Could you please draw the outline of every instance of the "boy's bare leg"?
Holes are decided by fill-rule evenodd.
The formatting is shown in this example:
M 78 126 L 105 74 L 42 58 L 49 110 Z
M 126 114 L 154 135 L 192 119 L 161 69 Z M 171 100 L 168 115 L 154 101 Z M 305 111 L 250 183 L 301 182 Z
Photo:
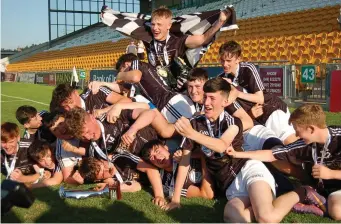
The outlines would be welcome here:
M 254 212 L 255 217 L 258 222 L 266 222 L 277 223 L 281 221 L 284 217 L 286 215 L 290 212 L 294 205 L 299 202 L 299 197 L 297 193 L 292 191 L 279 197 L 275 199 L 268 183 L 264 181 L 256 181 L 250 185 L 248 191 L 252 207 L 252 211 Z
M 249 197 L 235 197 L 227 202 L 224 209 L 224 222 L 241 223 L 251 222 L 255 219 L 252 211 L 251 204 Z
M 328 200 L 328 212 L 331 218 L 332 218 L 335 220 L 341 220 L 341 190 L 337 190 L 339 191 L 333 192 L 333 193 L 329 195 Z
M 175 133 L 175 129 L 173 124 L 168 123 L 168 122 L 160 112 L 156 109 L 154 109 L 156 115 L 151 125 L 153 126 L 153 127 L 161 137 L 166 138 L 171 138 Z

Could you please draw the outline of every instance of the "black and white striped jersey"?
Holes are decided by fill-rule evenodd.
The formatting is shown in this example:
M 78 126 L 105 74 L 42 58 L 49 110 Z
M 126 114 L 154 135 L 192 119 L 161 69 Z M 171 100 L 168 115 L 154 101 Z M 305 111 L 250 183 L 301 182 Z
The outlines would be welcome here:
M 137 166 L 141 158 L 131 153 L 125 151 L 124 153 L 118 154 L 113 155 L 111 161 L 115 166 L 117 170 L 120 174 L 124 182 L 125 181 L 132 181 L 134 180 L 139 181 L 140 174 L 137 170 Z
M 177 36 L 173 35 L 175 34 L 169 33 L 169 37 L 168 41 L 159 41 L 154 40 L 150 42 L 146 42 L 146 41 L 143 42 L 146 48 L 146 49 L 148 56 L 148 62 L 155 67 L 159 65 L 163 66 L 167 65 L 167 64 L 164 57 L 165 56 L 164 49 L 166 48 L 167 53 L 169 62 L 168 66 L 174 76 L 177 77 L 179 72 L 173 69 L 173 65 L 175 64 L 174 59 L 175 57 L 179 57 L 183 58 L 185 55 L 187 48 L 185 44 L 188 35 Z M 156 44 L 156 48 L 155 50 L 155 46 Z
M 303 140 L 299 140 L 295 142 L 285 146 L 273 149 L 273 156 L 278 160 L 284 160 L 294 164 L 299 165 L 303 164 L 304 169 L 306 170 L 309 175 L 311 175 L 311 170 L 312 166 L 316 163 L 321 164 L 322 154 L 324 148 L 324 144 L 317 143 L 313 143 L 306 145 Z M 330 142 L 325 151 L 325 155 L 322 164 L 330 169 L 335 170 L 341 170 L 341 126 L 329 126 L 328 128 L 330 136 Z M 326 188 L 335 188 L 338 186 L 339 189 L 341 189 L 341 180 L 322 180 Z
M 192 151 L 198 149 L 202 151 L 205 155 L 208 172 L 213 175 L 215 180 L 216 180 L 218 189 L 225 191 L 227 188 L 233 181 L 240 170 L 245 164 L 246 160 L 242 159 L 233 159 L 224 153 L 218 153 L 187 138 L 186 138 L 181 145 L 183 149 L 191 150 Z M 238 126 L 239 130 L 232 143 L 232 145 L 236 151 L 243 151 L 242 147 L 243 141 L 243 128 L 241 120 L 239 118 L 235 118 L 230 115 L 224 110 L 222 120 L 218 119 L 211 123 L 211 129 L 213 132 L 215 138 L 220 138 L 228 128 L 232 125 Z M 200 116 L 193 117 L 190 122 L 193 128 L 197 131 L 207 136 L 210 136 L 210 132 L 207 123 L 205 115 L 198 115 Z
M 92 110 L 101 109 L 108 107 L 109 105 L 106 100 L 108 96 L 112 93 L 112 90 L 109 89 L 105 87 L 100 87 L 98 93 L 94 95 L 90 89 L 85 89 L 81 95 L 80 93 L 81 100 L 83 100 L 82 105 L 83 109 L 87 111 L 88 113 L 92 113 L 94 111 Z
M 142 95 L 149 100 L 161 111 L 166 105 L 171 98 L 177 94 L 171 90 L 164 79 L 157 74 L 155 67 L 147 63 L 136 60 L 131 63 L 131 70 L 139 70 L 142 74 L 140 82 L 136 84 L 139 88 Z
M 187 195 L 188 188 L 192 185 L 199 187 L 201 186 L 202 178 L 202 168 L 200 159 L 197 159 L 191 158 L 190 163 L 189 170 L 186 177 L 183 187 L 181 191 L 181 196 L 186 197 Z M 172 197 L 172 191 L 174 191 L 175 183 L 178 171 L 178 165 L 174 166 L 174 163 L 172 169 L 174 170 L 170 171 L 167 171 L 163 169 L 160 170 L 160 174 L 162 182 L 164 194 L 169 197 Z M 171 186 L 173 182 L 174 186 Z
M 16 155 L 15 168 L 17 168 L 21 170 L 24 175 L 28 175 L 36 173 L 33 167 L 34 161 L 29 157 L 28 152 L 28 148 L 31 144 L 31 142 L 27 140 L 22 138 L 19 143 L 19 147 L 18 151 Z M 7 155 L 3 149 L 1 149 L 1 173 L 6 176 L 7 176 L 7 170 L 5 166 L 5 156 L 9 165 L 10 165 L 15 157 L 15 155 Z
M 53 158 L 53 161 L 55 165 L 54 169 L 43 168 L 46 170 L 50 171 L 51 172 L 51 176 L 52 178 L 54 174 L 60 172 L 62 172 L 62 168 L 60 163 L 59 162 L 56 158 Z
M 109 152 L 113 152 L 118 146 L 120 144 L 122 135 L 126 132 L 135 121 L 132 117 L 133 110 L 122 110 L 121 114 L 119 118 L 114 124 L 107 122 L 105 114 L 99 119 L 104 128 L 105 136 L 106 146 Z M 130 145 L 130 152 L 135 155 L 140 156 L 140 152 L 144 144 L 149 141 L 158 138 L 156 131 L 151 126 L 147 126 L 137 132 L 135 141 Z M 104 144 L 102 137 L 96 141 L 101 149 L 105 149 Z M 94 150 L 89 150 L 92 151 Z

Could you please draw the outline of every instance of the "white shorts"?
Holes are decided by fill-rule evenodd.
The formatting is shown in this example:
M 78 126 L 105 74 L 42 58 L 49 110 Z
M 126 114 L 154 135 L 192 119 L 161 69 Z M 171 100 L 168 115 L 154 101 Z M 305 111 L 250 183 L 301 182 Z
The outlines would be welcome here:
M 56 146 L 56 158 L 59 163 L 61 168 L 72 167 L 76 165 L 78 161 L 82 159 L 83 158 L 79 155 L 72 152 L 65 151 L 62 146 L 62 141 L 61 139 L 57 139 Z M 79 147 L 79 140 L 75 139 L 67 140 L 67 141 L 74 146 Z
M 328 197 L 332 196 L 336 196 L 341 197 L 341 189 L 339 190 L 338 190 L 334 192 L 331 193 Z
M 132 98 L 135 99 L 136 102 L 143 102 L 148 104 L 152 102 L 148 100 L 148 99 L 141 95 L 137 95 Z
M 270 129 L 262 125 L 255 125 L 254 127 L 247 131 L 243 133 L 243 137 L 244 141 L 242 148 L 243 146 L 244 151 L 259 150 L 263 149 L 264 142 L 268 139 L 271 138 L 277 138 L 276 134 Z
M 286 114 L 285 112 L 281 110 L 277 110 L 272 113 L 267 120 L 265 124 L 266 127 L 271 129 L 282 142 L 284 142 L 285 139 L 292 134 L 295 134 L 295 131 L 292 125 L 289 125 L 290 112 L 288 108 Z
M 167 104 L 161 111 L 161 113 L 166 119 L 169 123 L 174 123 L 182 116 L 186 117 L 187 118 L 191 118 L 192 116 L 195 112 L 195 107 L 191 99 L 187 96 L 181 94 L 177 94 L 169 100 Z
M 248 191 L 249 186 L 253 183 L 259 181 L 264 181 L 268 183 L 271 189 L 274 196 L 276 195 L 275 185 L 275 181 L 272 175 L 263 163 L 257 160 L 248 160 L 242 168 L 237 175 L 235 179 L 226 191 L 226 197 L 229 201 L 230 200 L 236 197 L 247 197 L 249 196 Z

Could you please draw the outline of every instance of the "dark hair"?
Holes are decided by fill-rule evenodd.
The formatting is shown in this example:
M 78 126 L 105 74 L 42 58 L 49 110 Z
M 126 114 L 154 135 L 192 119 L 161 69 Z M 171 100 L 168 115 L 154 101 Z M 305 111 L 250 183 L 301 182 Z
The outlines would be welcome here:
M 200 68 L 195 68 L 191 70 L 188 77 L 187 76 L 187 81 L 193 81 L 200 80 L 207 81 L 208 79 L 208 73 L 206 69 Z
M 86 111 L 81 108 L 77 108 L 74 108 L 66 113 L 65 116 L 65 123 L 67 127 L 69 132 L 73 133 L 73 137 L 74 136 L 78 139 L 82 139 L 82 134 L 83 126 L 85 122 L 85 117 L 89 115 Z
M 235 41 L 231 40 L 221 45 L 221 47 L 219 49 L 219 55 L 230 54 L 233 58 L 233 56 L 240 57 L 242 52 L 241 46 Z
M 31 159 L 32 159 L 35 161 L 40 161 L 38 160 L 43 157 L 48 153 L 46 152 L 50 151 L 52 155 L 53 151 L 50 144 L 47 141 L 43 140 L 35 139 L 29 147 L 28 149 L 28 153 Z
M 9 122 L 6 122 L 1 125 L 1 141 L 6 142 L 8 142 L 8 140 L 19 136 L 19 128 L 17 124 Z
M 24 125 L 25 124 L 29 122 L 31 118 L 32 118 L 36 116 L 37 112 L 36 108 L 26 105 L 22 105 L 24 106 L 20 106 L 16 111 L 16 118 L 20 124 Z
M 59 84 L 53 91 L 51 100 L 50 105 L 50 110 L 51 112 L 58 109 L 59 108 L 61 108 L 62 103 L 68 99 L 71 95 L 74 90 L 75 92 L 75 88 L 74 88 L 68 84 L 62 83 L 64 84 Z
M 64 117 L 64 112 L 61 110 L 56 110 L 52 112 L 47 114 L 48 115 L 44 116 L 43 122 L 44 124 L 47 128 L 51 128 L 60 117 Z
M 221 93 L 226 95 L 226 97 L 228 97 L 231 90 L 231 86 L 230 85 L 227 81 L 220 77 L 219 77 L 208 80 L 205 84 L 204 83 L 203 89 L 205 93 L 214 93 L 220 91 L 221 91 Z
M 78 169 L 80 174 L 84 179 L 88 181 L 93 182 L 96 180 L 96 177 L 101 168 L 99 162 L 99 160 L 93 157 L 89 157 L 87 158 L 83 158 L 80 163 L 79 169 Z
M 162 141 L 158 139 L 153 139 L 155 140 L 152 140 L 144 144 L 141 150 L 141 157 L 145 162 L 150 163 L 151 163 L 149 157 L 150 159 L 150 154 L 152 149 L 156 146 L 160 146 L 161 144 L 161 146 L 166 145 Z
M 129 54 L 125 54 L 121 56 L 120 56 L 116 63 L 116 70 L 119 71 L 122 65 L 123 64 L 127 62 L 131 62 L 135 60 L 138 60 L 138 58 L 135 54 L 131 53 L 127 53 Z

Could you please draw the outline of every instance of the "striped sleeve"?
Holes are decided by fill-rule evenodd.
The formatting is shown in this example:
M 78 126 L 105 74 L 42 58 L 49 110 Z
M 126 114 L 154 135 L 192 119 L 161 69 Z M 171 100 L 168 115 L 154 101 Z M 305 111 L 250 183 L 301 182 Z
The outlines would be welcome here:
M 124 153 L 113 155 L 111 162 L 115 164 L 115 160 L 119 158 L 123 158 L 121 157 L 127 158 L 136 163 L 137 165 L 141 159 L 139 159 L 141 158 L 129 152 L 126 151 L 122 152 Z
M 106 96 L 110 95 L 112 92 L 113 91 L 109 89 L 109 88 L 101 86 L 99 89 L 100 93 L 101 92 Z
M 91 91 L 91 89 L 85 89 L 87 90 L 83 91 L 84 92 L 80 94 L 80 97 L 84 100 L 90 95 Z
M 139 70 L 139 61 L 138 60 L 134 60 L 133 62 L 132 60 L 131 66 L 131 70 Z
M 307 147 L 309 145 L 306 145 L 304 141 L 301 139 L 297 141 L 285 146 L 274 149 L 272 151 L 273 156 L 278 160 L 291 161 L 298 159 L 298 158 L 302 153 L 303 149 Z
M 37 113 L 41 116 L 45 114 L 45 113 L 49 113 L 45 110 L 42 110 Z
M 248 75 L 249 73 L 248 82 L 248 86 L 243 88 L 246 88 L 249 93 L 254 93 L 256 92 L 265 90 L 263 83 L 260 77 L 259 73 L 257 69 L 253 64 L 249 63 L 243 63 L 242 67 L 248 69 Z
M 226 107 L 225 106 L 225 110 L 228 114 L 233 115 L 238 109 L 242 108 L 240 104 L 239 103 L 235 101 L 236 102 L 234 102 Z
M 56 160 L 55 168 L 53 172 L 53 174 L 58 173 L 56 172 L 61 172 L 61 168 L 62 169 L 59 162 L 57 161 Z
M 56 143 L 55 156 L 58 163 L 61 168 L 64 168 L 64 164 L 63 162 L 61 153 L 62 149 L 62 141 L 61 139 L 57 139 Z
M 26 139 L 21 139 L 19 143 L 19 148 L 29 148 L 29 146 L 30 146 L 32 142 L 31 142 Z

